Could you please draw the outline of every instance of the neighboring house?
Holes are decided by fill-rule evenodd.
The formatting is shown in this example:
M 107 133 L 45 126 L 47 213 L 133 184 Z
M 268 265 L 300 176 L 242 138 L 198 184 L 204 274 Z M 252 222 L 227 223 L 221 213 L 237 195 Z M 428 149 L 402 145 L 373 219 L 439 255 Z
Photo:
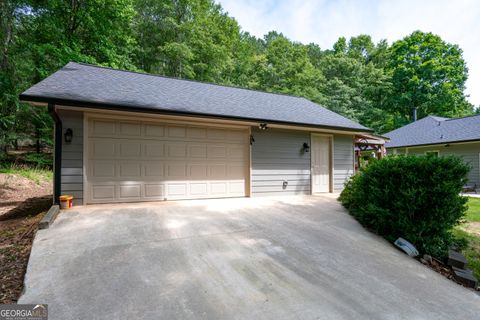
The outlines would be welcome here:
M 471 166 L 471 170 L 469 174 L 469 185 L 474 186 L 480 186 L 480 173 L 479 169 L 480 157 L 480 115 L 461 118 L 445 118 L 433 116 L 429 116 L 400 128 L 383 135 L 391 139 L 386 145 L 388 154 L 428 154 L 441 155 L 456 155 L 461 157 Z
M 365 133 L 371 130 L 303 98 L 285 95 L 119 70 L 77 63 L 71 63 L 21 94 L 21 100 L 37 105 L 47 105 L 56 123 L 55 136 L 55 200 L 61 194 L 73 194 L 76 204 L 140 201 L 302 194 L 341 191 L 346 180 L 354 173 L 354 139 L 356 134 Z

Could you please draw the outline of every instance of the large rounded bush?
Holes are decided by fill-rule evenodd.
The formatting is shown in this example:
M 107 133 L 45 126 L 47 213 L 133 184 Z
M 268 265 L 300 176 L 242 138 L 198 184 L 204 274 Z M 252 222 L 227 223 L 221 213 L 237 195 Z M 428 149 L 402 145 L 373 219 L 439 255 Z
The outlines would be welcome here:
M 457 224 L 467 209 L 467 198 L 460 196 L 462 188 L 467 181 L 467 175 L 470 169 L 461 158 L 455 157 L 409 156 L 390 156 L 378 161 L 373 162 L 360 173 L 349 180 L 340 196 L 339 200 L 360 223 L 370 230 L 384 237 L 389 241 L 393 241 L 399 237 L 403 237 L 414 244 L 421 253 L 428 253 L 439 258 L 444 258 L 454 239 L 451 233 L 452 227 Z

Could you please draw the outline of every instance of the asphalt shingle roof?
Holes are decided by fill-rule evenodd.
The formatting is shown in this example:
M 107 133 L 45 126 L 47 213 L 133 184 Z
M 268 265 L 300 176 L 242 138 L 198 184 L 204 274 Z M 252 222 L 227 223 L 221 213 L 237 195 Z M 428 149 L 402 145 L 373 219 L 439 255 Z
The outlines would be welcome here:
M 312 126 L 339 128 L 353 130 L 369 131 L 371 130 L 361 125 L 304 98 L 280 94 L 271 93 L 194 81 L 178 79 L 141 73 L 118 70 L 90 65 L 70 62 L 61 69 L 42 81 L 33 86 L 20 95 L 21 100 L 33 102 L 48 102 L 65 105 L 82 103 L 91 107 L 125 108 L 149 112 L 160 112 L 211 116 L 223 118 L 236 118 L 267 122 L 289 123 Z
M 387 148 L 436 144 L 449 143 L 464 141 L 469 141 L 480 140 L 480 115 L 461 118 L 445 118 L 433 116 L 428 116 L 422 119 L 385 134 L 383 134 L 391 140 L 386 145 Z

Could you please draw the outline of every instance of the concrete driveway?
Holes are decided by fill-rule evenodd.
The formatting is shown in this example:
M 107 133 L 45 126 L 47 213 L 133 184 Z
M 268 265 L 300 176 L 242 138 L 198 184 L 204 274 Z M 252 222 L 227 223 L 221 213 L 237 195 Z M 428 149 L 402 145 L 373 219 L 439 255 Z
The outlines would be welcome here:
M 45 303 L 49 305 L 50 319 L 433 319 L 480 319 L 480 296 L 446 279 L 405 255 L 380 238 L 364 230 L 337 202 L 333 196 L 311 197 L 295 197 L 215 200 L 92 206 L 62 212 L 51 228 L 37 233 L 26 276 L 26 290 L 19 303 Z

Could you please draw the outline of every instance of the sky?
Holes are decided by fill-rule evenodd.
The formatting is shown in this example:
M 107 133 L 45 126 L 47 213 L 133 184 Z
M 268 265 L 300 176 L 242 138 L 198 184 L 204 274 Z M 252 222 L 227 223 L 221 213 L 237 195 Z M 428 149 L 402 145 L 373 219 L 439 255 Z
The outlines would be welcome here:
M 375 43 L 384 38 L 390 43 L 403 38 L 416 30 L 437 34 L 444 40 L 450 43 L 459 45 L 463 51 L 463 55 L 469 70 L 466 93 L 470 102 L 476 106 L 480 106 L 480 0 L 475 0 L 217 0 L 228 14 L 238 21 L 243 30 L 258 37 L 262 37 L 271 30 L 280 32 L 292 40 L 307 44 L 313 42 L 318 44 L 323 49 L 330 49 L 339 37 L 343 36 L 348 38 L 362 34 L 369 34 Z

